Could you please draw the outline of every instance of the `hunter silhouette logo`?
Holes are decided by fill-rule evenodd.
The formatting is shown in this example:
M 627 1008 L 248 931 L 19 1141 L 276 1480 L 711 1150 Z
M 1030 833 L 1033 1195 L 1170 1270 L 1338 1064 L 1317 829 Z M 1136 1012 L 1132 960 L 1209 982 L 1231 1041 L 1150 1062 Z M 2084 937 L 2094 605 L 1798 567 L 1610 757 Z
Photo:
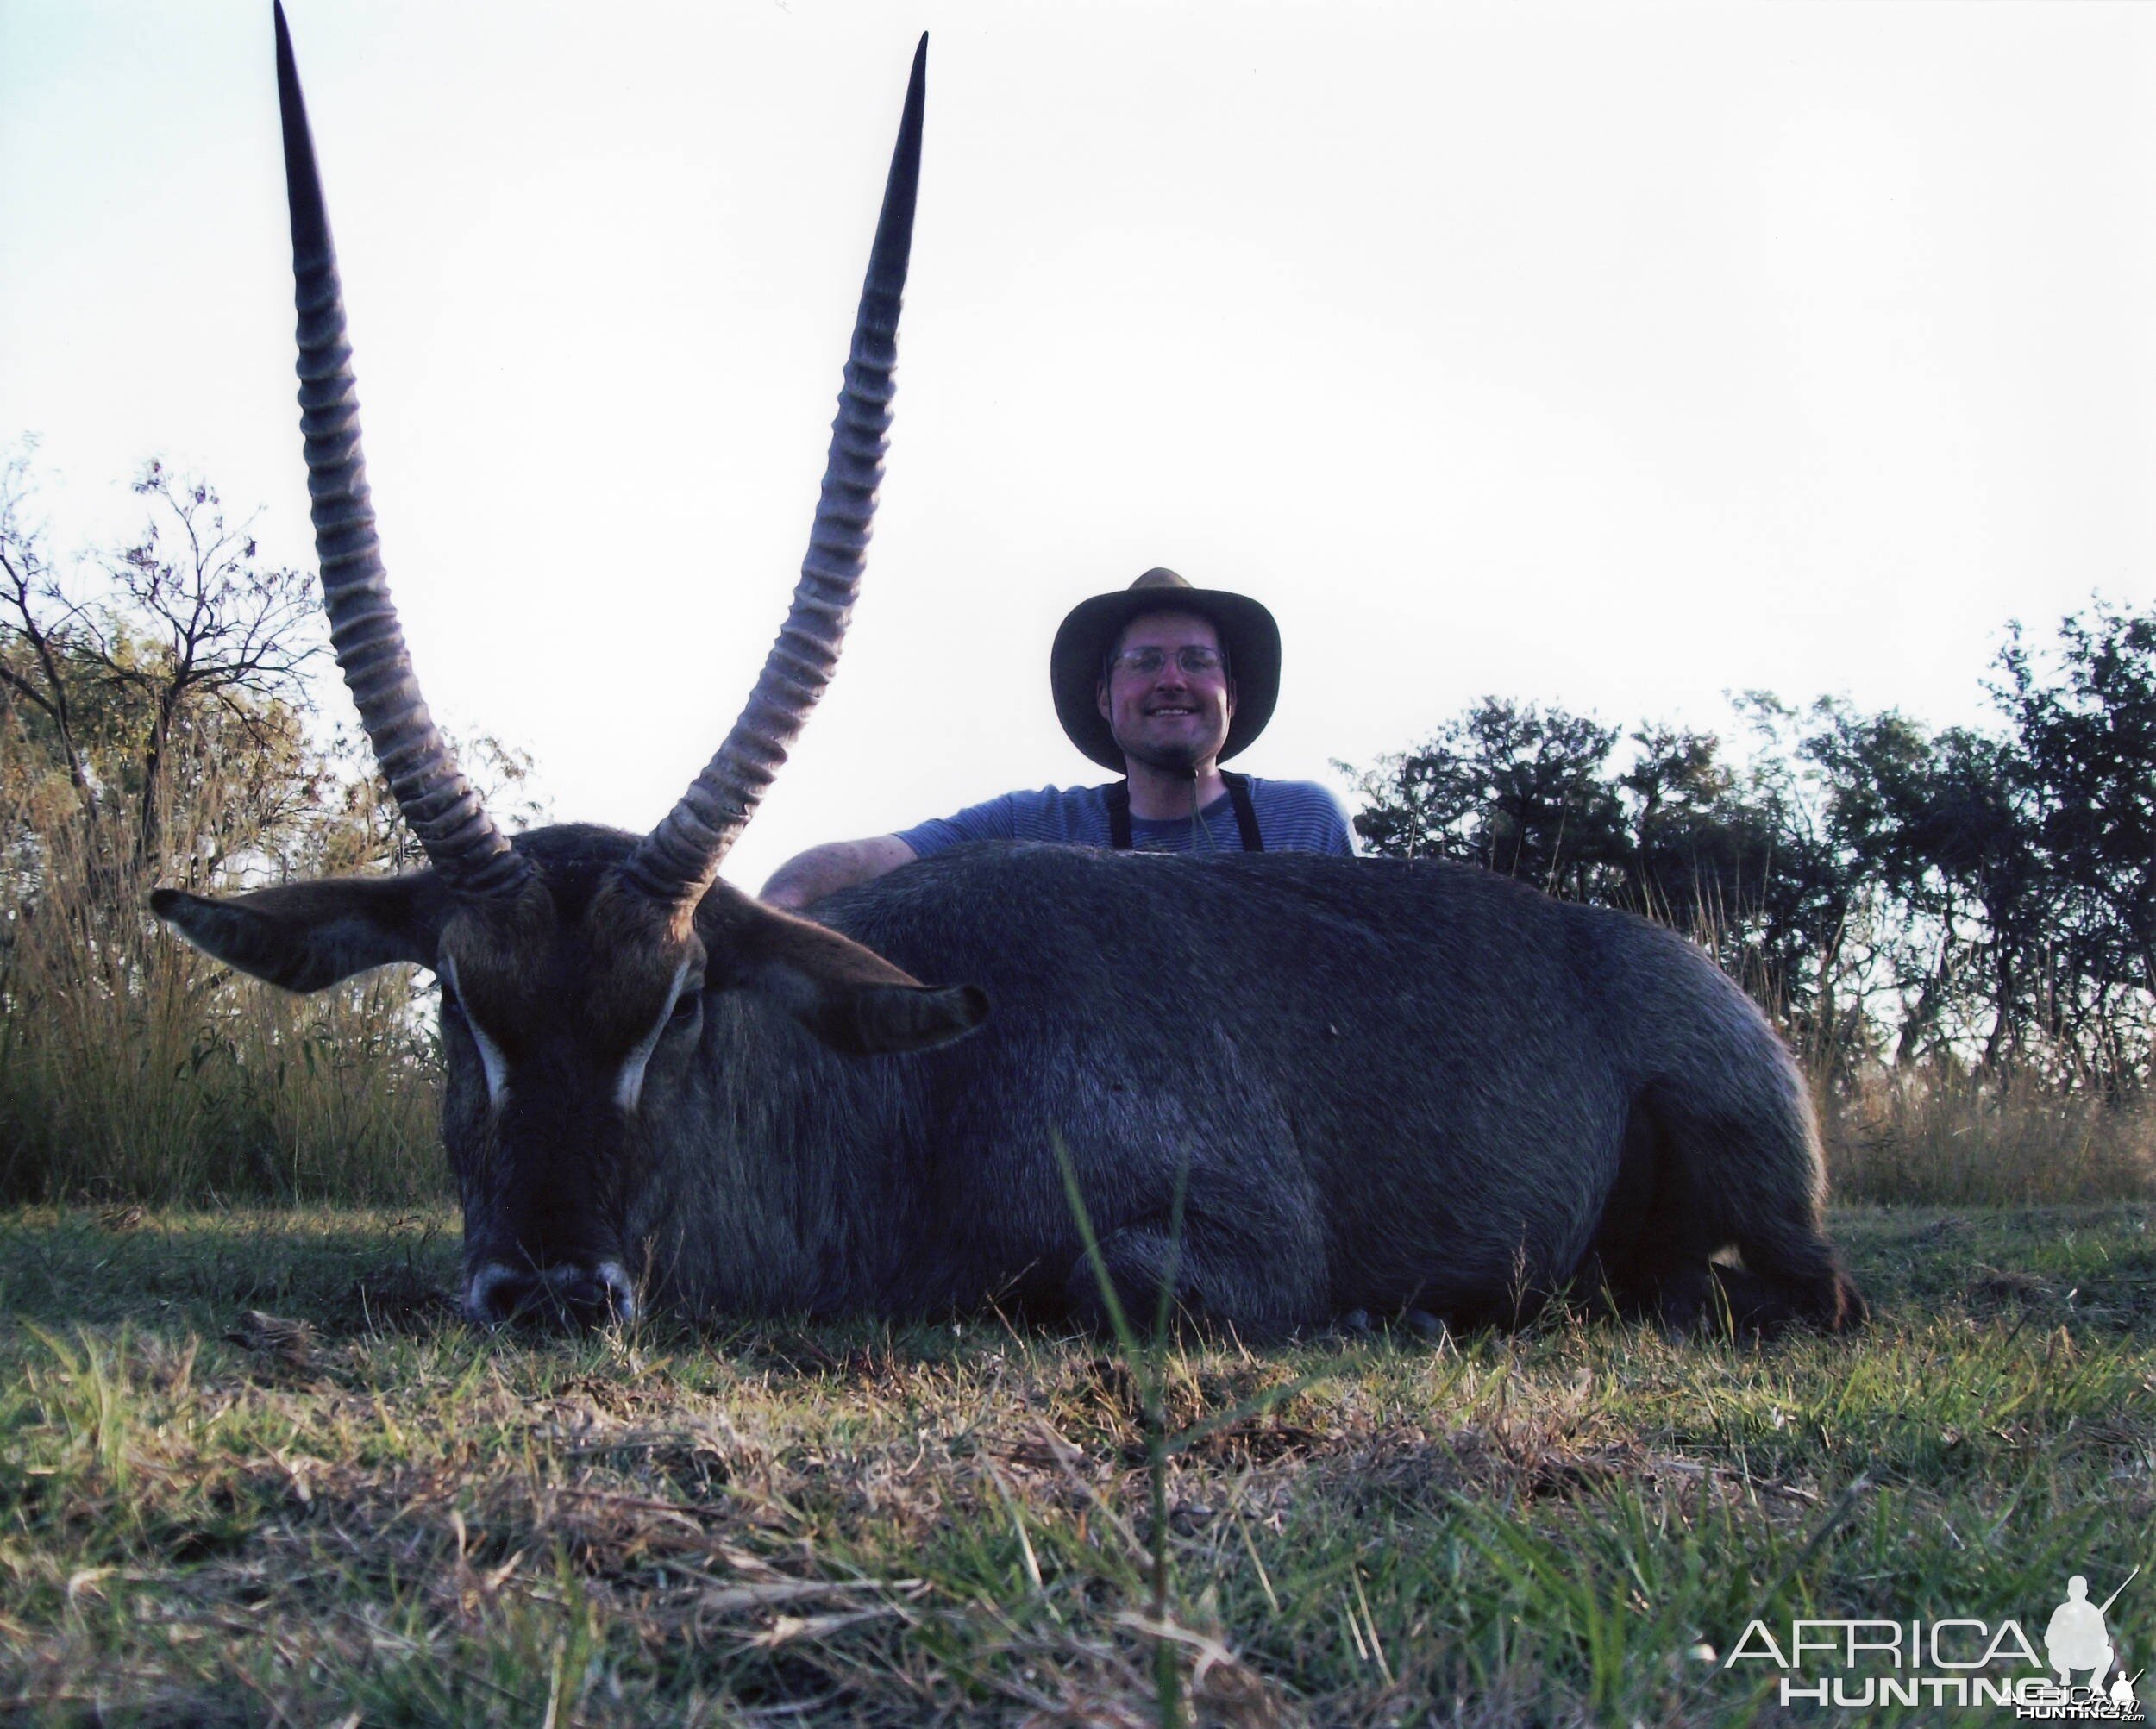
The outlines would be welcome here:
M 1764 1662 L 1781 1670 L 1779 1698 L 1783 1707 L 1803 1702 L 1846 1710 L 1882 1706 L 2010 1707 L 2019 1720 L 2145 1721 L 2125 1653 L 2105 1618 L 2140 1570 L 2137 1566 L 2101 1604 L 2090 1600 L 2087 1577 L 2077 1574 L 2067 1582 L 2065 1597 L 2045 1624 L 2041 1657 L 2018 1621 L 1950 1617 L 1934 1620 L 1800 1619 L 1789 1624 L 1785 1643 L 1761 1620 L 1749 1622 L 1721 1665 Z M 1838 1672 L 1806 1674 L 1817 1664 Z
M 2045 1634 L 2046 1652 L 2061 1689 L 2072 1690 L 2075 1674 L 2086 1669 L 2089 1696 L 2130 1706 L 2136 1702 L 2132 1684 L 2107 1626 L 2106 1617 L 2115 1601 L 2140 1570 L 2138 1566 L 2101 1606 L 2089 1603 L 2086 1577 L 2078 1575 L 2069 1579 L 2067 1600 L 2053 1611 Z M 2116 1663 L 2117 1673 L 2107 1692 L 2103 1685 Z

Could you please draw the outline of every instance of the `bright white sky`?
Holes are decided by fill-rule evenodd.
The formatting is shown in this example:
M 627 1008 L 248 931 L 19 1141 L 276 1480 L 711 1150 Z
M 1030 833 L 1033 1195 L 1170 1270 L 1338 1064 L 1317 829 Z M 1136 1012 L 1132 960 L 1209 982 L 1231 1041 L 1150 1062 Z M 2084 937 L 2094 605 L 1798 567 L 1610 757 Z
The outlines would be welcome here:
M 1407 745 L 1482 692 L 1724 727 L 1723 691 L 1835 692 L 1941 722 L 1970 717 L 2007 618 L 2047 629 L 2095 592 L 2146 607 L 2156 568 L 2156 9 L 2127 5 L 1012 5 L 1008 0 L 596 6 L 291 2 L 291 16 L 342 261 L 387 558 L 415 656 L 437 712 L 532 750 L 557 814 L 649 827 L 724 736 L 782 614 L 804 545 L 847 335 L 915 34 L 932 32 L 927 142 L 893 451 L 864 591 L 839 677 L 726 874 L 748 887 L 804 844 L 896 827 L 1012 786 L 1099 780 L 1056 728 L 1044 677 L 1048 641 L 1068 606 L 1159 562 L 1269 603 L 1288 643 L 1278 715 L 1239 767 L 1294 777 Z M 0 0 L 0 442 L 41 434 L 47 511 L 65 542 L 131 521 L 125 479 L 153 454 L 210 477 L 284 561 L 311 563 L 291 376 L 292 326 L 267 0 L 216 6 Z

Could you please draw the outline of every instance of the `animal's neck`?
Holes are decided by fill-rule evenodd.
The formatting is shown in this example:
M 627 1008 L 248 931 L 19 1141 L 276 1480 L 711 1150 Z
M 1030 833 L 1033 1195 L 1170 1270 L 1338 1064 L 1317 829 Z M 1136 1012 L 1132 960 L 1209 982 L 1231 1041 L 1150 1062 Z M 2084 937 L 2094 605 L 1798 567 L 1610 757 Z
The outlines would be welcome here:
M 905 1120 L 897 1068 L 830 1054 L 780 1013 L 744 998 L 720 997 L 708 1015 L 698 1068 L 648 1152 L 648 1178 L 631 1212 L 631 1240 L 649 1248 L 650 1282 L 667 1306 L 700 1314 L 826 1312 L 877 1307 L 896 1276 L 895 1251 L 911 1233 L 891 1216 L 894 1194 L 906 1192 L 890 1177 Z

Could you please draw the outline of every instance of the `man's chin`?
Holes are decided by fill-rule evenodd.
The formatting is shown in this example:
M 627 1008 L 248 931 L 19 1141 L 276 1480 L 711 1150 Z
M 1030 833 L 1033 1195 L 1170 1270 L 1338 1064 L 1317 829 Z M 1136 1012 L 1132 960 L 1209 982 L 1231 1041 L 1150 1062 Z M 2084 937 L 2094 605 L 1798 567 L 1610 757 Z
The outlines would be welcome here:
M 1130 742 L 1118 740 L 1127 759 L 1161 774 L 1192 776 L 1217 756 L 1219 745 L 1217 741 L 1163 743 L 1150 741 Z

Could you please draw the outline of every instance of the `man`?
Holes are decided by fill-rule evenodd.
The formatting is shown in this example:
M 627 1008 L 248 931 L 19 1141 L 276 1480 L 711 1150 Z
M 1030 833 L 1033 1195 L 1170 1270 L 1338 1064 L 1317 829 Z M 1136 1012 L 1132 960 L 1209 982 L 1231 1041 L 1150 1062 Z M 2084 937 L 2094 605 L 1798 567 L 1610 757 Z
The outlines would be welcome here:
M 1263 780 L 1222 771 L 1218 765 L 1250 744 L 1269 722 L 1276 698 L 1282 652 L 1277 624 L 1265 607 L 1239 593 L 1194 588 L 1174 571 L 1156 567 L 1123 590 L 1083 600 L 1062 623 L 1051 652 L 1050 681 L 1058 717 L 1069 738 L 1087 756 L 1126 777 L 1112 786 L 1010 793 L 899 833 L 818 846 L 787 861 L 763 886 L 764 900 L 793 910 L 917 859 L 974 840 L 1010 838 L 1150 850 L 1296 850 L 1352 855 L 1354 847 L 1344 810 L 1331 791 L 1313 782 Z

